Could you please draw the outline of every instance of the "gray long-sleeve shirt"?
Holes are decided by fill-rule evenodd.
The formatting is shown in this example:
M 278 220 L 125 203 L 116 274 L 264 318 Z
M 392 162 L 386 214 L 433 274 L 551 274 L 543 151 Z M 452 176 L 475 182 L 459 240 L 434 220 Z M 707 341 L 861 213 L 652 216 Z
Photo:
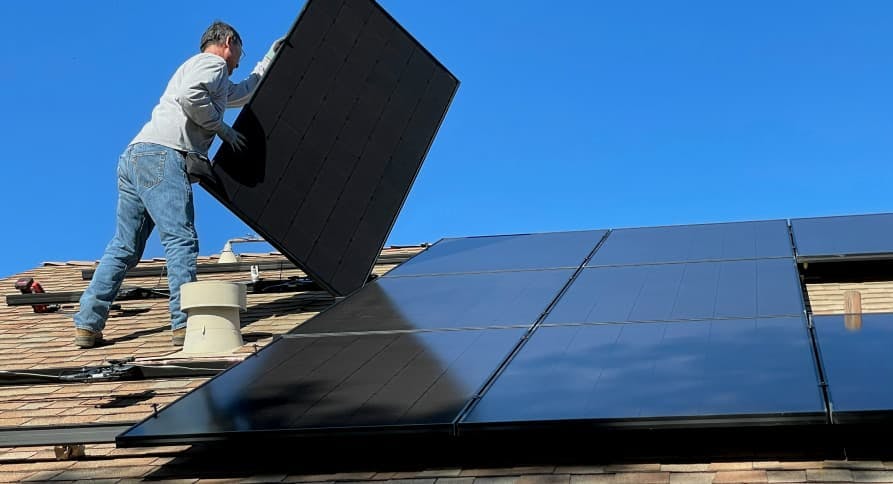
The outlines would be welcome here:
M 263 58 L 248 77 L 237 84 L 230 82 L 226 62 L 220 56 L 209 53 L 200 53 L 185 61 L 174 73 L 158 103 L 153 110 L 151 118 L 130 143 L 148 142 L 202 155 L 206 157 L 215 135 L 221 128 L 225 108 L 242 106 L 247 103 L 269 64 L 269 59 Z

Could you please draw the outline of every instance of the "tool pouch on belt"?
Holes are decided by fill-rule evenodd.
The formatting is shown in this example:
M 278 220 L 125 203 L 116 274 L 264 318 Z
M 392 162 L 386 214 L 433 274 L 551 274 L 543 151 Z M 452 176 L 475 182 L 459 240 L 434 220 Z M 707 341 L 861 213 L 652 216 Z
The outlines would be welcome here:
M 186 170 L 190 183 L 195 183 L 203 179 L 210 180 L 214 180 L 214 175 L 211 168 L 212 168 L 210 161 L 205 157 L 197 153 L 187 152 L 184 155 L 186 163 Z

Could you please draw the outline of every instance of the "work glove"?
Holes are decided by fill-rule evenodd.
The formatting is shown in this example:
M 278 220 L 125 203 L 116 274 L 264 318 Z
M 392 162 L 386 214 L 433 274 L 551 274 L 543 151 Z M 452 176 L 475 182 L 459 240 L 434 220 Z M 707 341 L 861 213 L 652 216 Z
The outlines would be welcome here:
M 240 133 L 230 126 L 224 123 L 221 123 L 221 127 L 217 133 L 220 138 L 231 146 L 234 151 L 239 151 L 245 148 L 245 144 L 246 138 Z
M 281 37 L 273 42 L 270 48 L 264 57 L 266 60 L 271 61 L 279 50 L 286 39 L 286 37 Z

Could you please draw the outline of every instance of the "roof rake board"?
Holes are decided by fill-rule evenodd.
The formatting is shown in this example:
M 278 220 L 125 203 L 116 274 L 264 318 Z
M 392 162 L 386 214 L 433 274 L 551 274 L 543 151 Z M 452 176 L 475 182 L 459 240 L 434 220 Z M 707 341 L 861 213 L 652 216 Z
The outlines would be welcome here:
M 339 296 L 351 293 L 364 285 L 415 179 L 460 82 L 373 0 L 308 0 L 252 100 L 242 110 L 233 126 L 248 138 L 247 149 L 235 153 L 226 143 L 215 155 L 212 174 L 201 179 L 201 185 L 279 251 L 329 291 Z

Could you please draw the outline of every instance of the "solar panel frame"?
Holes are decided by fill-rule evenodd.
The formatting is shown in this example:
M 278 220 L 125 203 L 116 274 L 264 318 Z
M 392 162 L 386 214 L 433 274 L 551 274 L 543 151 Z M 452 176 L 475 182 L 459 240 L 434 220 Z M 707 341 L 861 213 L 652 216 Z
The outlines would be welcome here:
M 889 229 L 893 224 L 893 213 L 878 213 L 872 214 L 849 215 L 791 219 L 791 229 L 798 262 L 834 262 L 844 260 L 854 261 L 861 260 L 893 260 L 893 232 Z
M 437 330 L 517 326 L 530 327 L 540 318 L 574 274 L 574 269 L 551 269 L 547 270 L 438 275 L 434 276 L 382 278 L 373 281 L 349 297 L 295 328 L 291 335 Z
M 804 316 L 736 321 L 707 320 L 680 323 L 544 325 L 539 327 L 459 422 L 459 432 L 483 432 L 536 427 L 576 429 L 585 426 L 604 428 L 621 427 L 674 428 L 820 424 L 826 420 L 826 410 Z M 789 353 L 796 346 L 798 354 Z
M 544 323 L 569 323 L 674 321 L 789 316 L 799 316 L 805 313 L 796 265 L 792 258 L 737 260 L 646 265 L 589 267 L 584 268 L 552 310 Z
M 893 414 L 893 392 L 888 385 L 882 383 L 893 377 L 893 360 L 890 356 L 890 348 L 893 343 L 893 313 L 862 313 L 860 325 L 856 327 L 849 326 L 845 315 L 814 315 L 813 319 L 819 356 L 827 384 L 831 408 L 831 421 L 839 424 L 868 423 L 876 421 L 889 422 Z
M 367 435 L 418 434 L 449 435 L 453 430 L 453 421 L 475 396 L 492 372 L 525 334 L 522 328 L 505 329 L 294 337 L 279 339 L 250 358 L 215 377 L 152 416 L 148 417 L 118 436 L 115 441 L 121 447 L 226 441 L 231 442 L 267 442 L 273 439 L 284 439 Z
M 588 263 L 587 267 L 622 265 L 637 265 L 743 259 L 782 258 L 793 256 L 788 227 L 786 219 L 760 221 L 628 228 L 614 229 L 601 248 Z
M 248 137 L 248 150 L 237 153 L 224 143 L 215 155 L 212 176 L 200 179 L 202 186 L 243 221 L 331 293 L 343 297 L 365 284 L 440 128 L 460 83 L 456 77 L 373 0 L 309 0 L 300 12 L 283 45 L 249 103 L 243 109 L 233 126 Z
M 443 238 L 384 275 L 385 278 L 485 272 L 535 270 L 567 268 L 577 269 L 609 231 L 595 230 L 467 237 Z

